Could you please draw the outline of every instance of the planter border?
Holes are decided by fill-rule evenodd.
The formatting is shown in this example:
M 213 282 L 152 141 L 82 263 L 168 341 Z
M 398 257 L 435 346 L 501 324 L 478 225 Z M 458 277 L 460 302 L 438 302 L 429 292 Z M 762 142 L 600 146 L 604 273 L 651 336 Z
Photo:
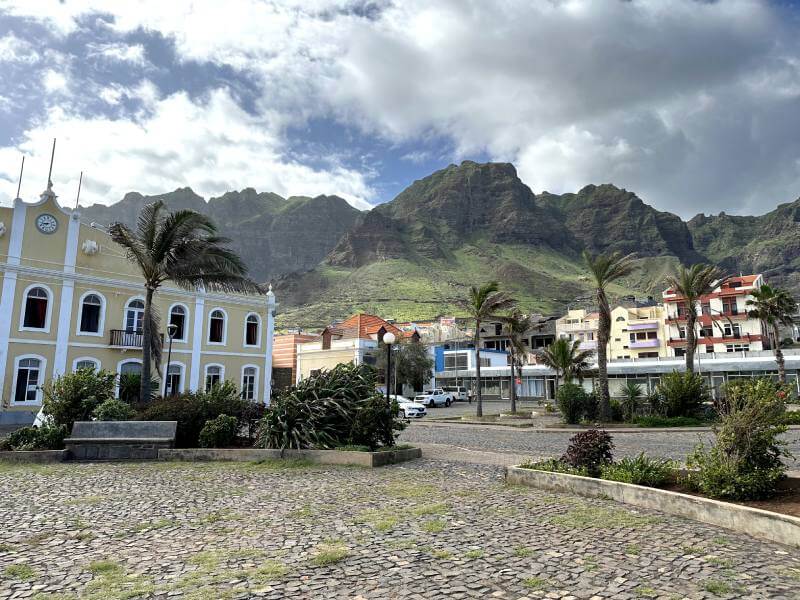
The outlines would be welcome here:
M 253 448 L 231 449 L 192 448 L 184 449 L 162 449 L 158 453 L 158 460 L 193 461 L 221 461 L 252 462 L 262 460 L 287 459 L 304 459 L 316 464 L 337 465 L 351 465 L 372 468 L 413 460 L 422 456 L 421 448 L 406 448 L 388 451 L 374 452 L 345 451 L 335 450 L 300 450 L 288 449 L 283 451 L 276 449 L 261 449 Z
M 28 451 L 16 450 L 10 451 L 0 451 L 0 461 L 9 463 L 28 464 L 41 464 L 65 462 L 69 458 L 69 454 L 67 450 L 32 450 Z
M 800 518 L 764 510 L 656 488 L 562 473 L 556 473 L 512 466 L 506 468 L 506 483 L 561 492 L 568 492 L 595 498 L 602 497 L 638 507 L 650 509 L 722 527 L 763 539 L 795 547 L 800 547 Z

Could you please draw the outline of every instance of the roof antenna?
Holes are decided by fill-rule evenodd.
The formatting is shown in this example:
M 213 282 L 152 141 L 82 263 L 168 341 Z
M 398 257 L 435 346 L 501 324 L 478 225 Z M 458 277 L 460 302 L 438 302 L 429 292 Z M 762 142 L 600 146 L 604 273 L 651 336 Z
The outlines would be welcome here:
M 23 154 L 21 164 L 20 173 L 18 181 L 18 188 L 16 196 L 17 199 L 21 198 L 20 197 L 21 183 L 24 167 L 25 157 Z
M 79 184 L 76 198 L 75 209 L 77 210 L 79 207 L 79 201 L 81 190 L 82 182 L 82 178 L 83 172 L 81 171 L 79 180 Z
M 51 178 L 54 159 L 54 156 L 56 144 L 56 138 L 54 138 L 53 143 L 50 165 L 49 169 L 48 178 L 47 188 L 50 192 L 52 189 L 52 182 Z

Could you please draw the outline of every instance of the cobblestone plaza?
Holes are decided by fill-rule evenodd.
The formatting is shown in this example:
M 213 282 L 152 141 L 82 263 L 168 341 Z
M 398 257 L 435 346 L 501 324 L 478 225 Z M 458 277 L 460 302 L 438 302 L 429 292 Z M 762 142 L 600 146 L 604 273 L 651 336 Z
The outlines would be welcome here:
M 425 599 L 448 598 L 800 598 L 800 555 L 796 550 L 699 523 L 603 501 L 504 486 L 500 467 L 438 458 L 378 469 L 309 466 L 301 463 L 124 463 L 3 466 L 0 474 L 2 533 L 0 544 L 0 598 L 34 598 L 38 600 L 150 598 L 222 599 L 231 598 L 404 598 Z

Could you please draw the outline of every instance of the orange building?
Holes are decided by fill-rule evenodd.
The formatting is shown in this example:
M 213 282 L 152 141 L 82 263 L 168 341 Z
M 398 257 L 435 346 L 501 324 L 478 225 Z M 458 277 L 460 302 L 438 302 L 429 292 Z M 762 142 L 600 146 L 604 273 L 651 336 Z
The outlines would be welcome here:
M 273 387 L 276 389 L 282 389 L 293 385 L 296 380 L 297 356 L 297 345 L 317 339 L 319 335 L 304 333 L 289 333 L 289 334 L 274 335 L 273 352 Z

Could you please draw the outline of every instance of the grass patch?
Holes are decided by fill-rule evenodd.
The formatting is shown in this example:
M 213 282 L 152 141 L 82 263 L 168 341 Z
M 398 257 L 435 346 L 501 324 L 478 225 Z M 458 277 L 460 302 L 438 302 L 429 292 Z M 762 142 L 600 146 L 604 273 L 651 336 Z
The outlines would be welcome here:
M 711 423 L 692 417 L 680 417 L 643 416 L 636 419 L 634 423 L 641 427 L 650 428 L 692 427 L 708 426 Z
M 425 531 L 429 533 L 438 533 L 442 531 L 446 528 L 446 521 L 440 519 L 436 519 L 423 522 L 421 528 Z
M 296 509 L 294 509 L 288 513 L 288 516 L 295 519 L 308 519 L 316 516 L 316 511 L 311 504 L 306 504 Z
M 266 459 L 247 463 L 232 463 L 238 465 L 247 470 L 255 470 L 278 471 L 313 468 L 319 466 L 307 459 Z
M 706 550 L 702 547 L 689 545 L 681 546 L 681 550 L 684 554 L 697 555 L 702 555 Z
M 399 522 L 399 518 L 395 515 L 395 511 L 391 509 L 374 509 L 364 511 L 357 516 L 355 520 L 356 523 L 363 523 L 368 525 L 379 532 L 387 532 L 392 530 Z
M 704 585 L 703 589 L 708 592 L 717 596 L 721 596 L 731 594 L 733 591 L 733 587 L 727 583 L 723 581 L 717 580 L 708 580 Z
M 584 567 L 587 572 L 592 572 L 598 570 L 598 564 L 596 558 L 588 554 L 583 560 Z
M 733 564 L 731 560 L 715 556 L 707 556 L 706 561 L 711 564 L 725 568 L 731 568 Z
M 122 565 L 114 561 L 108 560 L 94 561 L 88 565 L 87 570 L 96 576 L 109 575 L 121 573 L 123 569 Z
M 657 598 L 659 594 L 655 589 L 648 587 L 638 587 L 636 591 L 637 596 L 641 598 Z
M 534 576 L 535 577 L 531 577 L 523 579 L 522 584 L 527 588 L 531 590 L 541 590 L 549 585 L 549 581 L 543 578 Z
M 402 499 L 406 499 L 429 498 L 441 495 L 441 492 L 438 488 L 430 484 L 421 484 L 413 482 L 398 482 L 391 483 L 387 487 L 387 493 L 392 496 Z
M 641 551 L 641 547 L 639 545 L 635 544 L 628 544 L 630 545 L 626 546 L 625 553 L 631 555 L 639 555 Z
M 25 564 L 13 564 L 6 567 L 4 571 L 5 576 L 10 579 L 22 581 L 29 581 L 35 577 L 35 572 L 33 568 Z
M 442 503 L 436 503 L 434 504 L 423 505 L 415 507 L 412 511 L 412 515 L 417 516 L 440 515 L 447 513 L 448 508 L 447 504 Z
M 471 560 L 481 558 L 484 556 L 484 551 L 480 549 L 475 549 L 467 551 L 464 555 L 464 557 Z
M 575 529 L 603 529 L 626 528 L 639 528 L 656 523 L 660 523 L 662 519 L 658 517 L 638 515 L 623 509 L 585 506 L 573 508 L 563 515 L 550 516 L 549 521 L 554 524 Z
M 530 548 L 522 546 L 518 546 L 513 552 L 513 556 L 520 558 L 531 557 L 535 552 Z
M 0 545 L 0 552 L 4 553 L 13 551 L 14 548 L 11 544 L 3 543 L 1 544 Z
M 46 541 L 52 537 L 50 532 L 40 532 L 27 537 L 23 542 L 24 544 L 35 546 L 39 545 Z
M 388 546 L 395 549 L 410 549 L 418 547 L 418 541 L 412 538 L 411 539 L 393 540 L 386 542 Z
M 712 541 L 715 545 L 722 546 L 727 546 L 731 545 L 731 541 L 727 537 L 721 536 L 720 536 L 713 538 Z
M 146 522 L 140 523 L 133 528 L 133 532 L 140 532 L 148 530 L 154 530 L 166 528 L 177 524 L 174 520 L 163 518 L 152 522 Z
M 248 578 L 253 580 L 258 583 L 266 583 L 266 582 L 278 580 L 286 576 L 290 570 L 287 566 L 280 562 L 275 560 L 267 560 L 254 570 L 251 576 Z
M 452 552 L 445 550 L 435 550 L 431 553 L 434 558 L 442 560 L 448 559 L 452 557 Z
M 337 543 L 326 543 L 317 546 L 316 553 L 311 560 L 312 563 L 317 566 L 326 566 L 337 563 L 345 559 L 349 556 L 349 552 L 348 548 L 341 544 Z

